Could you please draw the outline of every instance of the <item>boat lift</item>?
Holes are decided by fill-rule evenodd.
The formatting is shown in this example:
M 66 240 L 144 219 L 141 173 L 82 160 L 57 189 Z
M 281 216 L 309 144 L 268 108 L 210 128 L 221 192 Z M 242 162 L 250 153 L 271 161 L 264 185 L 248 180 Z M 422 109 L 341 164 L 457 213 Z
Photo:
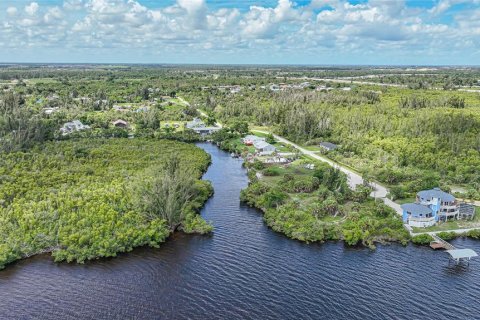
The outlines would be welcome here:
M 457 265 L 461 264 L 462 262 L 466 262 L 467 265 L 469 265 L 470 261 L 471 258 L 479 256 L 478 255 L 474 250 L 470 249 L 454 249 L 452 250 L 447 250 L 446 252 L 450 255 L 449 260 L 449 264 L 450 266 L 450 261 L 452 261 Z
M 456 249 L 453 245 L 442 239 L 436 234 L 431 234 L 434 240 L 429 245 L 434 249 L 446 249 L 446 251 L 449 255 L 449 266 L 451 261 L 453 261 L 455 265 L 459 265 L 465 261 L 468 266 L 471 258 L 479 256 L 474 250 L 470 249 Z

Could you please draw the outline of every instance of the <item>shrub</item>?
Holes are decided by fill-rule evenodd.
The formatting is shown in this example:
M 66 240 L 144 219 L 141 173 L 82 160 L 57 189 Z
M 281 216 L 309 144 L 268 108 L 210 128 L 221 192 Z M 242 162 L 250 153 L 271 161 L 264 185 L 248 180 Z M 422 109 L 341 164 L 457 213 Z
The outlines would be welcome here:
M 278 176 L 282 173 L 281 172 L 280 168 L 276 167 L 268 167 L 262 171 L 263 175 L 268 176 Z
M 478 229 L 474 230 L 471 230 L 466 233 L 466 236 L 476 239 L 480 239 L 480 230 Z
M 412 241 L 414 244 L 421 245 L 425 245 L 430 244 L 430 242 L 434 240 L 433 237 L 428 234 L 421 234 L 413 237 L 412 236 Z
M 457 236 L 458 235 L 454 232 L 441 232 L 437 234 L 440 238 L 447 241 L 450 240 L 455 239 Z

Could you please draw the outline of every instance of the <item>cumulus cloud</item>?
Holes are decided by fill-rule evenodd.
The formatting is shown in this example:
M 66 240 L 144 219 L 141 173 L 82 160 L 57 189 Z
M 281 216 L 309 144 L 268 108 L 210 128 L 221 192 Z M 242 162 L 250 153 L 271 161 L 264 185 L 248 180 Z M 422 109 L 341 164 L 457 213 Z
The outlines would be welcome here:
M 9 16 L 13 16 L 17 14 L 18 10 L 16 7 L 8 7 L 6 11 Z
M 306 4 L 298 4 L 291 0 L 278 0 L 274 6 L 259 5 L 245 6 L 241 0 L 227 7 L 211 6 L 204 0 L 177 0 L 167 5 L 152 6 L 152 1 L 133 0 L 58 0 L 55 4 L 31 2 L 25 6 L 13 5 L 7 8 L 3 27 L 0 31 L 0 42 L 20 48 L 26 44 L 30 47 L 40 49 L 44 47 L 81 49 L 106 48 L 132 52 L 140 48 L 161 56 L 164 52 L 183 54 L 216 52 L 224 54 L 264 52 L 266 57 L 275 50 L 275 54 L 287 56 L 293 52 L 314 55 L 327 52 L 349 54 L 365 52 L 390 52 L 397 54 L 401 51 L 423 53 L 427 50 L 446 50 L 454 41 L 458 47 L 473 48 L 480 43 L 479 6 L 480 0 L 440 0 L 429 8 L 413 6 L 404 0 L 393 1 L 375 0 L 354 3 L 347 0 L 312 0 Z M 450 12 L 452 8 L 461 3 L 468 4 L 470 10 Z M 448 13 L 455 18 L 443 21 L 442 17 Z
M 25 9 L 24 9 L 27 14 L 32 16 L 36 14 L 39 8 L 39 7 L 38 3 L 34 2 L 33 2 L 26 6 L 25 5 Z
M 63 8 L 67 10 L 81 10 L 85 4 L 85 1 L 83 0 L 65 0 L 63 4 Z

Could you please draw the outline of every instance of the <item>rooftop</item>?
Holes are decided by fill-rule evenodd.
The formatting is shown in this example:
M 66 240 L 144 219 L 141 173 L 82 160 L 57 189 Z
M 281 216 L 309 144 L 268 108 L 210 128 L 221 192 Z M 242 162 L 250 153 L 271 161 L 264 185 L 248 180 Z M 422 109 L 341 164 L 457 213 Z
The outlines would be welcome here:
M 260 149 L 262 149 L 268 146 L 270 146 L 270 144 L 264 141 L 262 141 L 258 140 L 260 141 L 255 141 L 254 144 L 255 148 Z
M 423 205 L 412 203 L 408 203 L 401 205 L 401 208 L 413 214 L 427 214 L 432 213 L 432 210 L 428 207 Z
M 433 198 L 437 198 L 445 202 L 451 202 L 455 201 L 455 197 L 452 195 L 448 193 L 443 191 L 439 188 L 435 188 L 430 190 L 425 190 L 418 192 L 418 196 L 426 200 L 429 200 Z
M 447 250 L 447 251 L 453 259 L 464 259 L 466 258 L 470 259 L 470 258 L 478 256 L 478 254 L 474 251 L 471 249 L 456 249 L 452 250 Z
M 328 142 L 321 142 L 320 145 L 321 146 L 330 150 L 334 150 L 334 149 L 338 148 L 338 145 Z

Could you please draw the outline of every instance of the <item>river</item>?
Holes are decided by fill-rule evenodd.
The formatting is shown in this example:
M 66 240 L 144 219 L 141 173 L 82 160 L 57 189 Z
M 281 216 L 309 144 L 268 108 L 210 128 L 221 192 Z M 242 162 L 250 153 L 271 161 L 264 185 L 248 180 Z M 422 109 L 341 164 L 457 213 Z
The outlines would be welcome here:
M 239 204 L 239 193 L 248 183 L 245 170 L 241 167 L 241 160 L 232 158 L 212 144 L 198 144 L 212 155 L 212 164 L 204 177 L 213 183 L 216 192 L 201 212 L 216 227 L 213 236 L 193 236 L 177 233 L 158 249 L 141 248 L 112 259 L 104 259 L 81 265 L 53 262 L 49 256 L 41 255 L 17 262 L 0 271 L 0 319 L 339 319 L 456 319 L 480 319 L 480 260 L 473 261 L 469 268 L 449 266 L 446 253 L 434 251 L 425 247 L 392 245 L 380 246 L 374 251 L 364 248 L 347 248 L 342 243 L 306 244 L 288 239 L 266 227 L 258 210 Z M 460 247 L 468 247 L 480 252 L 480 242 L 459 238 L 453 243 Z

